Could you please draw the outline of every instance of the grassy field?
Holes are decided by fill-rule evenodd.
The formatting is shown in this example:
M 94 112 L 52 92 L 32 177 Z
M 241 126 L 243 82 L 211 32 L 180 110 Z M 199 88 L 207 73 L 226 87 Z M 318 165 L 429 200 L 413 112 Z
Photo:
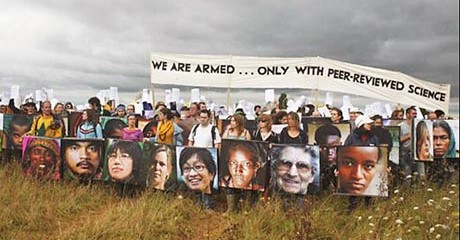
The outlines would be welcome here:
M 236 214 L 224 215 L 225 203 L 222 195 L 217 196 L 218 205 L 216 210 L 211 212 L 200 210 L 188 197 L 182 198 L 175 194 L 168 194 L 147 192 L 135 198 L 118 198 L 110 187 L 100 185 L 90 186 L 83 186 L 70 182 L 45 182 L 23 177 L 17 164 L 0 165 L 0 239 L 459 239 L 459 214 L 458 185 L 452 184 L 441 187 L 429 184 L 416 186 L 410 189 L 393 189 L 390 198 L 377 200 L 371 209 L 361 206 L 350 215 L 346 214 L 348 199 L 342 196 L 327 195 L 306 198 L 305 209 L 284 211 L 281 202 L 274 198 L 267 202 L 261 201 L 252 209 Z

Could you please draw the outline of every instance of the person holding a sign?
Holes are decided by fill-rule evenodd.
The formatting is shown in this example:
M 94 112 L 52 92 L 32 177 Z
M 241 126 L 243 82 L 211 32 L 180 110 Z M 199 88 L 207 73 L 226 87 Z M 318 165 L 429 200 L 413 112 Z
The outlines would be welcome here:
M 28 131 L 28 135 L 41 136 L 53 138 L 62 138 L 62 125 L 61 120 L 56 120 L 53 116 L 51 109 L 51 102 L 47 100 L 41 103 L 41 115 L 39 115 L 34 118 L 33 123 L 29 132 Z
M 406 185 L 412 185 L 412 175 L 413 171 L 417 173 L 414 176 L 418 175 L 421 180 L 425 180 L 425 170 L 423 162 L 414 162 L 413 151 L 411 143 L 412 135 L 412 124 L 413 120 L 417 115 L 417 111 L 415 106 L 411 106 L 406 109 L 406 120 L 399 124 L 401 130 L 400 133 L 400 167 L 402 175 L 405 177 Z
M 380 143 L 378 138 L 374 134 L 371 130 L 374 121 L 367 116 L 359 115 L 355 120 L 356 127 L 350 135 L 346 138 L 344 145 L 347 146 L 378 146 Z M 348 212 L 350 213 L 357 207 L 359 202 L 359 198 L 355 196 L 350 196 L 349 201 Z M 366 182 L 368 185 L 367 181 L 362 179 L 363 175 L 360 175 L 360 181 L 355 182 L 355 186 L 359 185 L 360 190 L 364 191 L 367 187 Z M 337 161 L 339 170 L 339 175 L 341 176 L 340 171 L 341 166 L 344 170 L 348 162 L 341 159 L 338 154 L 338 159 Z M 365 204 L 369 207 L 372 203 L 372 198 L 365 196 Z M 339 189 L 343 189 L 344 186 L 349 186 L 349 182 L 340 184 L 341 177 L 339 178 Z M 355 169 L 365 169 L 366 167 L 370 170 L 371 169 L 370 165 L 363 166 L 362 164 Z M 353 158 L 353 162 L 359 162 L 359 161 Z M 366 176 L 370 176 L 370 171 L 368 171 Z M 355 193 L 356 191 L 351 192 L 349 191 L 345 193 Z M 357 148 L 356 150 L 358 153 L 361 149 Z M 346 175 L 342 179 L 347 179 Z

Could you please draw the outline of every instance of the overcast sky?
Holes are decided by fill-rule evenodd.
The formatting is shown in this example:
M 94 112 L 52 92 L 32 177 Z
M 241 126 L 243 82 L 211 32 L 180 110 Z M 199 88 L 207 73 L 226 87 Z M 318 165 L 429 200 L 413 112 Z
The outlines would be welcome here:
M 235 55 L 270 57 L 288 57 L 317 56 L 402 72 L 424 80 L 451 84 L 451 112 L 458 113 L 459 59 L 459 0 L 392 1 L 343 1 L 339 0 L 319 1 L 191 1 L 156 1 L 152 0 L 138 1 L 81 1 L 12 0 L 2 1 L 0 9 L 0 91 L 9 91 L 12 84 L 21 85 L 21 95 L 44 87 L 53 89 L 58 100 L 82 103 L 102 89 L 107 89 L 111 86 L 117 86 L 123 101 L 128 101 L 142 89 L 150 87 L 149 53 L 156 52 L 192 54 Z

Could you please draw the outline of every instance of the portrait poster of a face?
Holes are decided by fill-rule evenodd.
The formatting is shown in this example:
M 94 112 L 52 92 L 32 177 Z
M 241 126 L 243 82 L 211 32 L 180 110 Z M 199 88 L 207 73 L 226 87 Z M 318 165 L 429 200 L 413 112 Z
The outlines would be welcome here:
M 433 139 L 432 143 L 433 147 L 433 154 L 435 159 L 453 159 L 459 157 L 459 120 L 436 120 L 432 122 L 433 132 Z
M 100 139 L 87 139 L 65 138 L 62 141 L 62 151 L 63 167 L 64 177 L 67 179 L 72 179 L 81 181 L 102 180 L 102 172 L 104 160 L 104 140 Z
M 100 119 L 100 124 L 102 128 L 104 137 L 107 138 L 121 139 L 122 137 L 122 129 L 126 127 L 127 123 L 126 118 L 113 117 L 105 116 L 101 116 Z
M 31 128 L 33 120 L 33 117 L 25 115 L 13 114 L 10 115 L 6 113 L 3 117 L 3 123 L 4 143 L 3 143 L 6 148 L 11 149 L 21 150 L 22 146 L 23 138 L 25 135 Z
M 176 168 L 176 151 L 175 146 L 150 142 L 146 142 L 144 145 L 144 151 L 143 158 L 148 164 L 147 187 L 151 189 L 159 190 L 168 192 L 177 190 Z
M 340 146 L 337 150 L 338 182 L 338 189 L 337 193 L 341 195 L 368 196 L 379 196 L 384 197 L 388 196 L 388 176 L 387 172 L 388 156 L 388 147 L 366 146 Z
M 67 126 L 68 136 L 71 137 L 75 137 L 77 132 L 78 126 L 81 124 L 82 120 L 81 118 L 82 112 L 72 111 L 69 116 L 68 119 L 68 128 Z
M 141 185 L 145 187 L 148 168 L 148 164 L 142 159 L 143 151 L 143 144 L 139 142 L 114 139 L 108 139 L 106 142 L 104 167 L 102 176 L 105 181 L 116 183 L 128 183 L 134 185 Z
M 34 177 L 39 179 L 48 180 L 57 180 L 61 179 L 61 165 L 60 143 L 60 139 L 47 138 L 43 137 L 29 136 L 25 136 L 23 139 L 22 168 L 24 175 Z
M 222 141 L 219 161 L 219 186 L 226 188 L 244 189 L 251 190 L 264 191 L 264 189 L 268 156 L 268 143 L 264 142 L 254 141 L 223 139 Z
M 319 146 L 307 145 L 290 145 L 274 144 L 271 149 L 271 171 L 270 186 L 274 191 L 292 194 L 299 194 L 303 195 L 310 194 L 315 194 L 319 192 L 320 188 L 320 154 Z
M 414 160 L 419 161 L 433 161 L 434 157 L 433 152 L 433 123 L 429 120 L 424 120 L 414 119 L 412 126 L 412 142 L 413 156 Z
M 218 173 L 217 150 L 216 148 L 181 147 L 176 147 L 177 156 L 176 172 L 179 183 L 184 184 L 188 190 L 199 191 L 206 194 L 211 194 L 213 190 L 218 190 Z
M 341 123 L 337 124 L 327 123 L 307 123 L 308 131 L 308 143 L 314 143 L 318 145 L 342 145 L 343 143 L 350 133 L 350 123 Z M 340 135 L 338 134 L 336 130 L 340 131 Z M 319 132 L 317 133 L 318 128 Z
M 390 133 L 392 141 L 392 148 L 389 153 L 389 161 L 397 165 L 399 165 L 400 145 L 400 127 L 398 126 L 384 126 L 385 129 Z

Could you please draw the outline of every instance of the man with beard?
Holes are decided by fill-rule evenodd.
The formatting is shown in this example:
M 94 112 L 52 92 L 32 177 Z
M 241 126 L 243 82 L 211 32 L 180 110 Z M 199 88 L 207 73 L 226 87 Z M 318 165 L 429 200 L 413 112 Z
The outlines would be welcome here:
M 102 141 L 97 141 L 67 140 L 64 144 L 64 159 L 68 170 L 66 175 L 72 178 L 77 178 L 80 180 L 87 180 L 96 179 L 100 178 L 101 170 L 100 165 L 101 151 Z

